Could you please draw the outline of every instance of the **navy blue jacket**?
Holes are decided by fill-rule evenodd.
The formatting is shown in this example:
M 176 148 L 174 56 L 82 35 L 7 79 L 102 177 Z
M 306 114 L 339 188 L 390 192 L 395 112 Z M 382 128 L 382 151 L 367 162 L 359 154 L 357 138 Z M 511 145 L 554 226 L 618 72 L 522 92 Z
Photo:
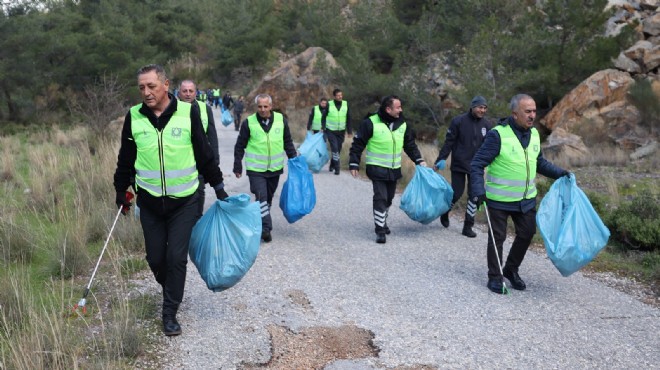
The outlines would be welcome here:
M 494 130 L 490 130 L 486 136 L 483 143 L 475 155 L 471 163 L 471 186 L 469 194 L 471 198 L 485 194 L 484 170 L 499 154 L 501 144 L 501 140 L 498 132 Z M 508 211 L 516 211 L 525 213 L 536 208 L 536 199 L 532 198 L 514 202 L 504 202 L 487 200 L 488 206 L 498 209 Z M 537 161 L 537 172 L 549 178 L 556 179 L 566 174 L 567 171 L 553 164 L 544 158 L 540 151 Z M 524 149 L 529 145 L 532 130 L 520 128 L 511 116 L 498 122 L 499 125 L 510 125 L 514 133 L 520 141 Z
M 471 172 L 470 167 L 472 159 L 484 140 L 487 133 L 492 127 L 490 120 L 485 117 L 480 119 L 474 116 L 471 109 L 469 111 L 453 118 L 447 131 L 445 141 L 434 164 L 442 160 L 446 160 L 451 152 L 452 157 L 451 164 L 451 171 L 467 174 Z

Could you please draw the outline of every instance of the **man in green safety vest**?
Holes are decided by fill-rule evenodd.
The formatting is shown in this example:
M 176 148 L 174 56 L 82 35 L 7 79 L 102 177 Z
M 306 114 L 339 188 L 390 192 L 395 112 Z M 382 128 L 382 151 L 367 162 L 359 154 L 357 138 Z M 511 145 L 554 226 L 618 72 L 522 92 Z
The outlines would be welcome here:
M 214 158 L 219 164 L 219 156 L 218 139 L 212 109 L 210 106 L 203 102 L 195 99 L 196 89 L 195 83 L 191 80 L 183 80 L 180 84 L 178 94 L 179 100 L 192 104 L 198 104 L 203 127 L 214 154 Z M 198 190 L 200 195 L 199 200 L 199 217 L 203 214 L 204 203 L 205 199 L 205 182 L 203 176 L 199 175 L 200 184 Z
M 322 120 L 322 128 L 331 147 L 331 159 L 329 169 L 332 173 L 333 169 L 336 176 L 340 174 L 340 155 L 346 133 L 351 134 L 351 122 L 348 102 L 343 100 L 343 92 L 339 89 L 335 89 L 333 93 L 334 100 L 328 104 L 328 109 L 326 114 Z
M 556 166 L 542 156 L 539 132 L 533 127 L 536 114 L 536 104 L 531 96 L 524 94 L 517 94 L 510 101 L 511 116 L 502 120 L 491 130 L 487 133 L 483 143 L 471 161 L 470 196 L 476 207 L 486 204 L 495 244 L 489 236 L 487 250 L 488 276 L 487 286 L 493 293 L 504 294 L 503 277 L 507 278 L 515 290 L 526 290 L 526 285 L 519 275 L 519 268 L 536 231 L 536 195 L 535 178 L 537 172 L 553 179 L 571 175 L 568 171 Z M 501 274 L 500 269 L 502 261 L 502 246 L 507 234 L 507 220 L 511 216 L 516 234 Z M 484 184 L 484 170 L 487 166 L 486 180 Z
M 198 106 L 179 101 L 172 95 L 168 93 L 169 81 L 162 66 L 151 63 L 139 69 L 137 75 L 138 85 L 143 102 L 131 108 L 125 118 L 121 136 L 121 143 L 114 179 L 117 206 L 129 208 L 131 204 L 126 197 L 126 192 L 134 178 L 145 244 L 146 258 L 156 280 L 162 287 L 162 322 L 165 335 L 172 336 L 181 334 L 181 328 L 176 318 L 177 310 L 183 298 L 189 242 L 193 227 L 198 219 L 198 170 L 213 187 L 219 200 L 228 196 L 224 190 L 223 177 L 203 129 Z
M 386 235 L 391 233 L 387 223 L 388 212 L 395 194 L 397 180 L 402 177 L 401 168 L 402 149 L 415 164 L 427 166 L 416 144 L 413 132 L 403 117 L 401 101 L 397 96 L 392 95 L 384 98 L 377 113 L 370 116 L 362 121 L 353 139 L 349 155 L 349 168 L 353 177 L 357 177 L 362 153 L 366 147 L 366 173 L 373 186 L 373 216 L 375 225 L 376 243 L 386 243 Z
M 308 118 L 307 129 L 309 131 L 311 130 L 314 134 L 319 132 L 322 127 L 322 120 L 325 115 L 327 115 L 328 103 L 327 98 L 321 98 L 319 104 L 313 107 Z
M 260 204 L 262 221 L 262 240 L 269 243 L 272 239 L 271 231 L 273 227 L 270 212 L 273 197 L 278 185 L 280 176 L 283 172 L 284 165 L 287 157 L 292 158 L 296 157 L 297 153 L 292 140 L 287 120 L 281 113 L 272 111 L 272 97 L 266 94 L 260 94 L 255 97 L 255 103 L 257 107 L 257 112 L 251 115 L 241 124 L 234 151 L 234 163 L 233 172 L 238 179 L 242 176 L 243 168 L 242 161 L 245 156 L 246 171 L 250 184 L 250 190 Z
M 221 93 L 219 88 L 216 88 L 212 90 L 212 94 L 213 104 L 215 108 L 219 108 L 218 107 L 220 103 Z

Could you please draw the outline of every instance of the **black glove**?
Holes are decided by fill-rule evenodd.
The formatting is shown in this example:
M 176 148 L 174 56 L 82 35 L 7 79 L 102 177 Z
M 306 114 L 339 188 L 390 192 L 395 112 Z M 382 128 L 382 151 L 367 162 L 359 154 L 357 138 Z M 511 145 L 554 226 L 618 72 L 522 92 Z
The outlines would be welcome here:
M 482 204 L 485 204 L 487 199 L 485 194 L 481 194 L 483 195 L 476 196 L 472 198 L 472 202 L 477 206 L 478 209 Z
M 228 195 L 224 189 L 225 188 L 221 188 L 217 190 L 215 190 L 216 198 L 222 201 L 226 200 L 227 197 L 228 199 Z
M 132 204 L 127 198 L 126 196 L 126 192 L 117 192 L 116 195 L 116 203 L 117 207 L 122 209 L 122 214 L 126 215 L 129 211 Z
M 568 171 L 564 170 L 561 174 L 560 177 L 565 177 L 563 176 L 569 177 L 573 174 L 572 173 Z

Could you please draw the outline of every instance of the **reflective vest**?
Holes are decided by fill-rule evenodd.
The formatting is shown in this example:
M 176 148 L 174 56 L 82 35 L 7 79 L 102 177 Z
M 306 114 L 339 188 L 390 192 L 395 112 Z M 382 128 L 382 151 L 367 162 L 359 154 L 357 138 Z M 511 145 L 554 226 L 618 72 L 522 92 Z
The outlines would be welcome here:
M 256 113 L 249 116 L 247 120 L 250 136 L 246 148 L 245 160 L 246 164 L 246 169 L 255 172 L 277 171 L 283 169 L 286 155 L 284 149 L 284 124 L 283 115 L 276 112 L 272 112 L 271 118 L 273 121 L 272 126 L 267 134 L 258 121 Z
M 207 133 L 209 122 L 206 106 L 206 103 L 205 103 L 201 101 L 197 101 L 198 105 L 200 109 L 200 115 L 203 126 L 204 132 Z
M 348 105 L 347 101 L 343 101 L 340 110 L 337 110 L 334 100 L 330 102 L 328 102 L 328 113 L 326 117 L 326 129 L 333 131 L 341 131 L 345 130 L 346 126 L 347 118 Z
M 144 189 L 153 196 L 158 197 L 168 196 L 173 197 L 185 197 L 193 194 L 199 186 L 198 175 L 191 138 L 190 103 L 178 102 L 176 111 L 162 131 L 158 131 L 151 123 L 148 118 L 138 111 L 143 104 L 135 105 L 130 109 L 131 117 L 131 132 L 137 148 L 137 155 L 135 163 L 136 177 L 136 187 Z
M 535 128 L 531 128 L 531 138 L 528 146 L 525 150 L 510 125 L 503 126 L 501 125 L 494 128 L 500 135 L 501 143 L 499 154 L 487 168 L 486 181 L 486 194 L 488 199 L 503 202 L 514 202 L 534 198 L 537 193 L 535 182 L 537 159 L 540 154 L 540 138 L 538 132 Z
M 401 168 L 401 161 L 402 151 L 407 123 L 403 122 L 396 130 L 391 131 L 387 124 L 383 122 L 377 114 L 368 117 L 373 124 L 373 135 L 369 140 L 366 147 L 366 165 L 373 165 L 392 169 Z
M 322 126 L 322 113 L 318 104 L 314 109 L 314 114 L 311 127 L 312 130 L 321 130 Z
M 220 97 L 220 89 L 213 89 L 213 92 L 212 90 L 213 97 L 217 98 Z

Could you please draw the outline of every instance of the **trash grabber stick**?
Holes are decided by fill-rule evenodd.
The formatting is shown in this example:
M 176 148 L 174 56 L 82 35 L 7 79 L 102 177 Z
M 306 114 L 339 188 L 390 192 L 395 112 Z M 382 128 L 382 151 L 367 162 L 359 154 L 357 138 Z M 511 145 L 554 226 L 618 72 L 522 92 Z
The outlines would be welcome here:
M 502 279 L 502 293 L 504 294 L 508 294 L 509 292 L 506 286 L 506 284 L 504 280 L 503 271 L 501 263 L 494 236 L 490 219 L 487 205 L 484 205 L 484 207 L 489 227 L 489 234 L 492 240 L 493 246 L 497 259 L 499 269 Z

